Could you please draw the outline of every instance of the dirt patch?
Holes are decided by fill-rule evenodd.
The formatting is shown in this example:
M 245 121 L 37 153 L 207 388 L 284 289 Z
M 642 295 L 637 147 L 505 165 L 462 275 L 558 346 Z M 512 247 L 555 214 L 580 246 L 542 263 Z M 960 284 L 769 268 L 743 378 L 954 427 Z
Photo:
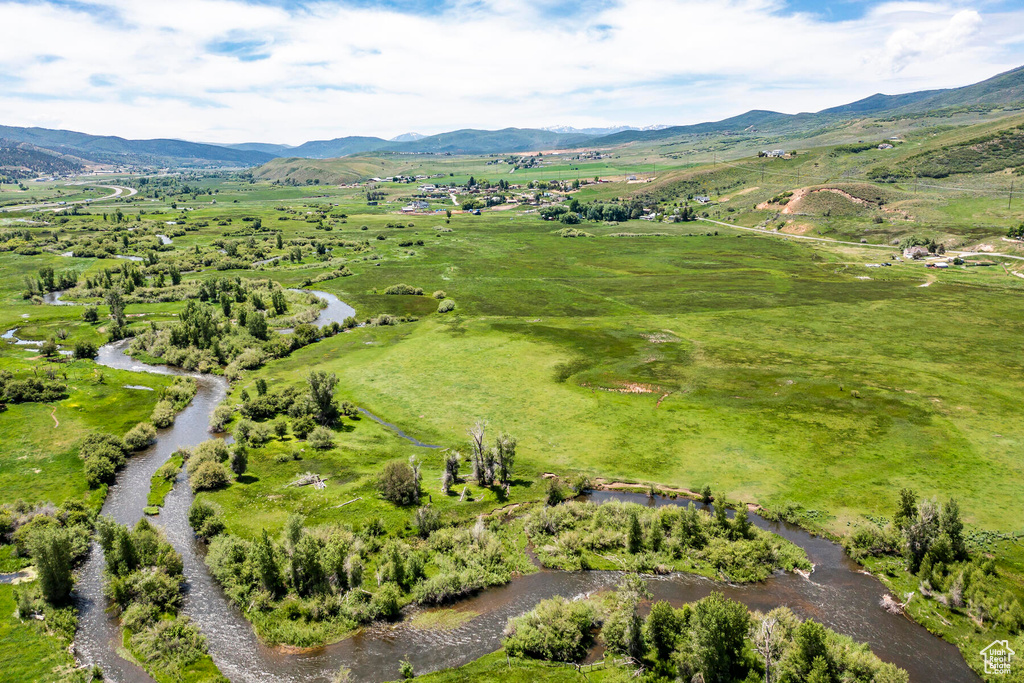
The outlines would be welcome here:
M 796 223 L 789 221 L 780 231 L 787 234 L 798 235 L 804 235 L 810 232 L 814 229 L 814 226 L 804 223 Z
M 622 382 L 617 385 L 619 386 L 611 387 L 593 386 L 587 383 L 580 384 L 580 386 L 603 391 L 626 394 L 645 394 L 654 393 L 660 389 L 654 385 L 644 384 L 633 382 Z
M 790 214 L 794 213 L 794 206 L 800 202 L 810 191 L 810 187 L 805 187 L 794 190 L 792 194 L 788 199 L 788 203 L 781 207 L 781 214 Z M 757 210 L 768 210 L 779 207 L 769 200 L 757 205 Z

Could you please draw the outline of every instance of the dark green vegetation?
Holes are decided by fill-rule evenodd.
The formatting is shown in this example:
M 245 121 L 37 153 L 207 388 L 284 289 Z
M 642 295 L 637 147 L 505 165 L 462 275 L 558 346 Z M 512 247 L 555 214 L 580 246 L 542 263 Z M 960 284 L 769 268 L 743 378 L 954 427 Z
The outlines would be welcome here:
M 765 614 L 748 612 L 742 604 L 731 601 L 716 593 L 676 610 L 665 601 L 652 604 L 645 618 L 640 607 L 649 594 L 645 583 L 637 575 L 626 574 L 614 593 L 571 602 L 559 597 L 544 601 L 527 614 L 509 620 L 504 645 L 505 652 L 514 656 L 566 662 L 580 661 L 596 641 L 639 670 L 639 680 L 701 680 L 717 683 L 737 681 L 787 681 L 793 683 L 836 683 L 849 680 L 890 683 L 909 680 L 906 672 L 875 657 L 869 649 L 831 631 L 811 620 L 802 621 L 784 606 Z
M 540 509 L 526 518 L 526 530 L 538 558 L 546 566 L 569 570 L 588 569 L 620 569 L 649 573 L 667 573 L 671 571 L 686 571 L 732 581 L 754 581 L 767 579 L 775 570 L 811 569 L 810 565 L 799 549 L 778 537 L 755 528 L 747 520 L 746 508 L 741 508 L 734 520 L 726 519 L 722 503 L 715 517 L 691 507 L 682 510 L 672 507 L 653 509 L 634 504 L 608 503 L 600 506 L 592 503 L 568 502 L 560 506 Z
M 204 637 L 188 617 L 178 615 L 182 597 L 183 583 L 181 558 L 158 529 L 143 518 L 132 530 L 105 517 L 101 517 L 97 526 L 98 537 L 105 558 L 105 595 L 111 600 L 121 622 L 125 647 L 158 682 L 208 682 L 225 681 L 207 653 Z

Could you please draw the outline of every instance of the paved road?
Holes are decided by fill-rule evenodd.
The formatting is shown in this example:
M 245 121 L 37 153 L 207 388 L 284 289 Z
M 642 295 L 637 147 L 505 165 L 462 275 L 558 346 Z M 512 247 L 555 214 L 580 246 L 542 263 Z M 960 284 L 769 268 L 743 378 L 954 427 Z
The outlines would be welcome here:
M 130 197 L 135 195 L 139 192 L 134 188 L 110 185 L 97 185 L 89 183 L 78 183 L 74 185 L 82 185 L 111 190 L 112 194 L 103 197 L 65 202 L 50 202 L 31 205 L 17 205 L 0 208 L 0 212 L 13 212 L 43 210 L 60 211 L 72 205 L 94 203 L 124 197 Z

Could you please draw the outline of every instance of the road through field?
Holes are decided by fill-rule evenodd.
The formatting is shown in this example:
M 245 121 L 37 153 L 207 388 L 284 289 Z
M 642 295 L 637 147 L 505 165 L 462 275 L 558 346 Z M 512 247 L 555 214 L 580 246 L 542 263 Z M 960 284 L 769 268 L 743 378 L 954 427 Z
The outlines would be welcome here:
M 103 197 L 97 198 L 65 202 L 49 202 L 31 205 L 18 205 L 0 208 L 0 212 L 9 212 L 35 210 L 48 210 L 59 211 L 69 206 L 81 204 L 87 204 L 125 197 L 131 197 L 137 194 L 138 190 L 128 187 L 109 185 L 94 185 L 86 183 L 76 183 L 76 185 L 86 185 L 111 190 L 112 194 Z

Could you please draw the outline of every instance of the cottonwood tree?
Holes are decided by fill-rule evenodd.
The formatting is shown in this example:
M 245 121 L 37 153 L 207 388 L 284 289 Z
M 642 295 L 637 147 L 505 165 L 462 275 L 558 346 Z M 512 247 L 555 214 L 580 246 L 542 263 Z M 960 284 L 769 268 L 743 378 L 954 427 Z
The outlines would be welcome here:
M 452 485 L 458 482 L 458 477 L 461 458 L 461 454 L 455 450 L 446 454 L 444 465 L 445 468 L 441 478 L 441 490 L 444 495 L 448 494 Z
M 781 656 L 785 643 L 783 635 L 783 629 L 777 618 L 768 613 L 752 626 L 750 637 L 757 652 L 764 660 L 765 672 L 765 683 L 772 683 L 773 669 L 774 664 Z
M 484 441 L 486 428 L 487 424 L 486 421 L 478 421 L 466 431 L 471 438 L 471 454 L 472 474 L 473 478 L 483 485 L 483 482 L 486 477 L 486 472 L 484 472 Z
M 497 437 L 495 449 L 496 453 L 497 476 L 499 481 L 504 484 L 509 484 L 510 482 L 516 454 L 517 440 L 512 435 L 503 432 Z
M 334 390 L 337 383 L 337 378 L 335 374 L 314 370 L 307 376 L 307 382 L 309 389 L 309 394 L 316 408 L 316 419 L 323 425 L 330 425 L 336 421 L 338 414 L 338 405 L 334 398 Z
M 62 604 L 67 600 L 73 585 L 72 568 L 72 542 L 71 533 L 68 529 L 54 526 L 46 526 L 33 534 L 29 546 L 29 552 L 35 563 L 39 578 L 41 590 L 45 599 L 52 604 Z

